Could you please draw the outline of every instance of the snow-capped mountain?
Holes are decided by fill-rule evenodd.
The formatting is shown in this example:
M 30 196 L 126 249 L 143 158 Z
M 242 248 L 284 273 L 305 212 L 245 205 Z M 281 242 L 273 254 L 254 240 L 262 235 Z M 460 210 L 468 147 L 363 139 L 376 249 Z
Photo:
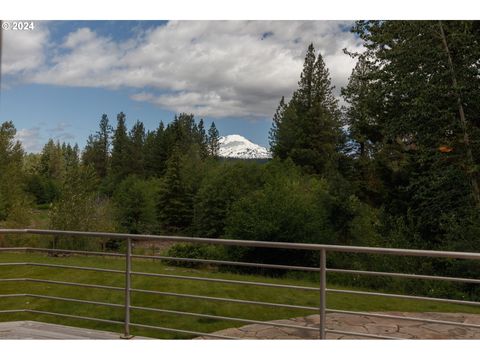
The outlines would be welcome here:
M 247 139 L 240 135 L 230 135 L 221 137 L 219 141 L 220 143 L 219 156 L 227 158 L 252 159 L 266 159 L 271 158 L 271 154 L 269 152 L 266 148 L 251 142 Z

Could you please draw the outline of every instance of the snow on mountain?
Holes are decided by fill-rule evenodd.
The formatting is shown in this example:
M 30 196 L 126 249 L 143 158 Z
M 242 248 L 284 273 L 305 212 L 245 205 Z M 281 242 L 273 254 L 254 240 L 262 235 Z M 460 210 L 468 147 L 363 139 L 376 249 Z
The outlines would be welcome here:
M 271 158 L 271 154 L 266 148 L 251 142 L 247 139 L 240 135 L 228 135 L 220 138 L 219 142 L 220 142 L 219 156 L 227 158 L 252 159 L 266 159 Z

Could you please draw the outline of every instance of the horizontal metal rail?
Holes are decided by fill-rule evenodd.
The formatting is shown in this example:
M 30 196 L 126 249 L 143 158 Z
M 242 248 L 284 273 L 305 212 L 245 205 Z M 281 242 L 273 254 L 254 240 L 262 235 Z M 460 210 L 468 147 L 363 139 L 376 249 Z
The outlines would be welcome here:
M 24 297 L 28 295 L 26 294 L 0 294 L 0 298 L 7 298 Z
M 329 313 L 334 313 L 363 316 L 374 317 L 389 319 L 401 320 L 410 321 L 415 321 L 427 323 L 448 325 L 471 328 L 476 328 L 480 329 L 480 325 L 476 324 L 472 324 L 456 322 L 443 320 L 439 320 L 424 318 L 405 316 L 400 316 L 394 315 L 364 312 L 351 311 L 332 309 L 325 309 Z
M 190 335 L 205 336 L 221 339 L 236 340 L 240 340 L 238 339 L 240 338 L 221 335 L 206 333 L 199 332 L 172 328 L 155 326 L 151 325 L 132 323 L 130 323 L 130 326 L 134 326 L 142 328 L 152 329 L 164 331 L 171 332 L 181 333 Z
M 102 256 L 121 257 L 125 257 L 125 254 L 120 253 L 108 252 L 93 251 L 77 250 L 72 250 L 52 248 L 44 248 L 30 247 L 26 247 L 22 249 L 26 250 L 24 251 L 35 252 L 60 253 L 73 254 L 91 255 Z
M 9 310 L 0 310 L 0 314 L 16 313 L 20 312 L 24 312 L 27 310 L 23 309 L 13 309 Z
M 156 273 L 152 273 L 138 272 L 132 271 L 131 273 L 132 275 L 145 276 L 166 278 L 188 280 L 195 281 L 199 281 L 214 282 L 231 284 L 238 285 L 260 286 L 267 287 L 271 287 L 289 289 L 303 290 L 310 291 L 319 291 L 319 288 L 313 287 L 290 285 L 278 284 L 272 283 L 258 282 L 244 281 L 224 279 L 218 278 L 198 277 L 175 275 Z
M 234 261 L 212 260 L 208 259 L 188 258 L 148 255 L 132 255 L 131 258 L 148 259 L 153 259 L 167 261 L 172 261 L 196 263 L 201 263 L 219 265 L 224 265 L 248 267 L 255 267 L 275 269 L 291 270 L 300 271 L 319 272 L 319 269 L 314 267 L 309 267 L 290 265 L 269 264 L 263 263 L 239 262 Z M 22 247 L 18 247 L 16 248 L 0 248 L 0 251 L 21 251 L 36 252 L 59 253 L 66 253 L 103 256 L 121 257 L 125 257 L 125 254 L 121 253 L 90 251 L 74 250 L 70 250 L 54 248 Z
M 207 259 L 185 258 L 181 258 L 164 256 L 142 255 L 132 255 L 132 258 L 149 259 L 154 259 L 168 261 L 188 262 L 193 263 L 199 263 L 221 265 L 226 265 L 248 267 L 254 267 L 276 269 L 291 270 L 300 271 L 319 272 L 319 268 L 290 265 L 269 264 L 265 263 L 238 262 L 234 261 L 214 260 Z
M 62 249 L 54 248 L 50 248 L 28 247 L 0 247 L 0 252 L 20 251 L 31 252 L 36 252 L 59 253 L 68 253 L 88 255 L 99 255 L 104 256 L 121 257 L 125 257 L 125 254 L 120 253 L 106 252 L 93 251 L 77 250 Z
M 132 275 L 147 276 L 182 279 L 196 281 L 205 281 L 226 283 L 259 286 L 265 286 L 312 291 L 317 291 L 320 289 L 316 287 L 311 287 L 291 285 L 257 282 L 241 281 L 215 278 L 199 277 L 195 277 L 175 275 L 155 273 L 135 272 L 131 272 Z M 415 278 L 427 280 L 441 280 L 461 282 L 472 283 L 480 283 L 480 280 L 476 279 L 451 277 L 397 273 L 367 271 L 340 269 L 327 269 L 327 272 L 382 276 L 391 276 L 409 278 Z M 88 267 L 42 263 L 24 262 L 17 262 L 13 263 L 0 263 L 0 266 L 38 266 L 62 268 L 81 270 L 108 272 L 123 274 L 125 271 L 119 270 L 102 268 Z
M 1 261 L 0 266 L 19 266 L 28 265 L 28 263 L 26 262 L 12 262 L 10 263 L 6 262 L 2 262 Z
M 5 279 L 0 279 L 0 282 L 12 282 L 25 281 L 28 279 L 26 278 L 3 278 Z
M 426 275 L 422 275 L 403 273 L 381 272 L 357 270 L 339 269 L 327 268 L 326 272 L 364 275 L 381 276 L 386 276 L 417 279 L 428 280 L 439 280 L 480 284 L 480 279 L 452 277 Z M 315 287 L 306 287 L 290 285 L 283 285 L 270 283 L 239 282 L 240 281 L 222 279 L 195 277 L 191 277 L 175 275 L 138 272 L 132 272 L 132 274 L 147 276 L 155 276 L 169 278 L 167 277 L 181 279 L 219 282 L 243 284 L 248 285 L 248 283 L 252 285 L 280 287 L 304 290 L 309 290 L 314 291 L 319 289 Z M 122 273 L 125 273 L 121 270 L 75 266 L 28 262 L 13 262 L 11 263 L 0 263 L 0 266 L 41 266 L 60 267 L 74 269 Z M 131 256 L 135 258 L 139 256 Z M 286 265 L 285 268 L 290 268 Z
M 25 247 L 0 247 L 0 252 L 4 252 L 17 251 L 24 251 L 28 249 Z
M 327 292 L 336 293 L 350 294 L 355 295 L 378 296 L 386 297 L 403 299 L 412 300 L 429 301 L 449 303 L 453 304 L 473 306 L 480 306 L 480 302 L 460 300 L 439 298 L 408 295 L 395 294 L 387 293 L 374 292 L 360 291 L 351 290 L 331 289 L 327 289 Z
M 179 297 L 186 298 L 197 299 L 209 301 L 216 301 L 238 303 L 246 305 L 256 305 L 274 307 L 278 307 L 295 309 L 308 310 L 318 310 L 318 307 L 303 306 L 299 305 L 294 305 L 279 303 L 275 303 L 265 302 L 246 300 L 227 298 L 196 295 L 179 293 L 157 291 L 151 290 L 138 289 L 132 288 L 131 291 L 136 292 L 151 294 L 167 296 Z
M 42 263 L 29 262 L 21 264 L 23 265 L 32 266 L 42 267 L 61 268 L 66 269 L 83 270 L 90 271 L 105 272 L 112 273 L 125 274 L 124 270 L 119 270 L 103 268 L 89 267 L 80 266 L 64 265 L 52 264 Z
M 147 307 L 136 306 L 132 306 L 129 308 L 136 310 L 150 311 L 164 313 L 180 315 L 196 317 L 208 318 L 212 319 L 242 322 L 251 324 L 270 325 L 278 327 L 281 327 L 297 329 L 313 331 L 318 331 L 318 328 L 314 327 L 309 327 L 297 325 L 286 324 L 280 323 L 273 321 L 263 321 L 233 317 L 228 317 L 208 314 L 187 312 L 171 310 L 153 308 Z
M 132 306 L 129 308 L 136 310 L 159 312 L 163 313 L 199 317 L 219 320 L 236 321 L 251 324 L 270 325 L 278 327 L 298 329 L 312 331 L 318 331 L 318 329 L 314 327 L 308 327 L 279 323 L 272 321 L 262 321 L 232 317 L 227 317 L 207 314 L 186 312 L 171 310 L 153 308 L 137 306 Z M 17 309 L 15 310 L 0 310 L 1 313 L 29 312 L 49 315 L 70 317 L 79 319 L 100 321 L 118 324 L 123 324 L 123 322 L 89 317 L 71 315 L 37 310 L 23 309 Z M 78 299 L 56 298 L 53 300 L 72 301 L 77 302 Z M 216 336 L 211 334 L 195 332 L 195 335 Z M 33 297 L 41 297 L 31 294 L 27 294 L 24 296 Z M 96 305 L 108 305 L 105 303 L 93 302 Z M 79 302 L 85 303 L 86 302 L 80 300 Z M 92 302 L 88 302 L 86 303 L 91 304 Z M 41 298 L 46 298 L 42 296 Z
M 23 281 L 26 281 L 36 283 L 43 283 L 61 285 L 69 286 L 73 286 L 89 288 L 94 288 L 106 290 L 110 290 L 123 291 L 124 289 L 123 287 L 119 287 L 103 285 L 94 284 L 80 283 L 73 282 L 59 281 L 42 279 L 28 278 L 24 278 Z
M 141 289 L 131 288 L 132 292 L 148 293 L 149 294 L 169 296 L 198 299 L 213 301 L 233 302 L 251 305 L 256 305 L 299 309 L 310 310 L 318 310 L 314 307 L 277 303 L 262 302 L 249 300 L 232 299 L 230 298 L 213 297 L 198 295 L 179 293 L 158 291 Z M 27 278 L 18 278 L 14 279 L 6 279 L 10 281 L 26 281 L 64 285 L 69 285 L 83 287 L 87 287 L 114 290 L 125 290 L 121 287 L 117 287 L 101 285 L 80 283 L 59 281 Z M 21 294 L 21 296 L 25 296 L 40 297 L 45 295 Z M 74 300 L 67 298 L 55 298 L 58 300 Z M 15 296 L 13 294 L 8 296 Z
M 195 243 L 212 244 L 247 247 L 273 248 L 303 250 L 312 250 L 316 251 L 325 250 L 331 252 L 361 253 L 406 256 L 431 257 L 446 258 L 469 259 L 480 260 L 480 253 L 444 251 L 424 250 L 391 248 L 371 247 L 349 246 L 319 244 L 303 243 L 275 242 L 256 241 L 248 240 L 220 239 L 193 237 L 149 235 L 127 234 L 100 232 L 67 231 L 59 230 L 18 229 L 0 229 L 0 234 L 25 234 L 48 235 L 56 235 L 118 239 L 125 239 L 151 241 L 171 241 Z
M 82 266 L 64 265 L 55 264 L 47 263 L 25 262 L 4 263 L 0 262 L 0 266 L 30 266 L 43 267 L 60 268 L 78 270 L 82 270 L 93 271 L 113 273 L 124 274 L 124 270 L 109 269 L 105 268 L 87 267 Z
M 169 313 L 183 315 L 202 317 L 214 319 L 236 321 L 255 324 L 273 325 L 306 330 L 317 330 L 316 328 L 293 325 L 285 324 L 279 324 L 274 322 L 258 321 L 254 320 L 205 314 L 178 311 L 153 308 L 134 306 L 130 306 L 131 309 Z M 125 288 L 110 286 L 60 281 L 42 279 L 26 278 L 15 278 L 11 279 L 0 279 L 0 281 L 23 281 L 53 284 L 60 285 L 73 286 L 111 290 L 123 291 Z M 24 296 L 57 300 L 78 302 L 99 305 L 113 305 L 109 303 L 89 302 L 85 302 L 85 300 L 59 297 L 48 297 L 43 295 L 25 294 Z M 143 292 L 146 290 L 138 289 L 132 289 L 132 291 Z M 183 294 L 171 293 L 180 296 L 191 294 Z M 155 294 L 159 293 L 161 295 L 165 294 L 162 292 L 154 292 Z
M 123 304 L 119 304 L 103 302 L 87 300 L 78 299 L 53 296 L 34 294 L 25 294 L 24 296 L 33 298 L 44 299 L 59 301 L 72 302 L 86 304 L 103 306 L 119 308 L 123 308 L 124 306 Z
M 38 310 L 29 309 L 25 309 L 24 311 L 30 313 L 36 314 L 40 314 L 54 316 L 64 317 L 76 319 L 86 320 L 91 321 L 95 321 L 113 324 L 123 325 L 123 321 L 120 321 L 104 319 L 92 317 L 88 317 L 76 315 L 75 315 L 53 312 Z
M 279 303 L 262 302 L 258 301 L 236 299 L 204 296 L 200 295 L 186 294 L 181 293 L 165 292 L 150 290 L 131 288 L 132 292 L 144 293 L 158 295 L 197 299 L 211 301 L 217 301 L 237 303 L 248 305 L 254 305 L 297 309 L 308 310 L 317 310 L 317 307 L 304 306 Z M 117 307 L 123 307 L 123 304 L 116 304 L 92 301 L 69 298 L 51 296 L 34 294 L 2 294 L 0 297 L 17 297 L 24 296 L 54 300 L 77 302 L 88 304 L 101 305 Z M 64 285 L 70 285 L 74 284 L 78 286 L 83 286 L 86 284 L 72 283 L 66 283 L 65 281 Z
M 306 330 L 319 330 L 311 327 L 300 326 L 287 324 L 281 324 L 273 322 L 252 320 L 253 319 L 246 319 L 198 313 L 186 312 L 138 306 L 130 306 L 131 309 L 168 313 L 180 315 L 192 316 L 223 320 L 235 321 L 247 323 L 278 326 Z M 120 287 L 107 286 L 68 282 L 56 281 L 40 279 L 22 278 L 18 278 L 16 279 L 7 279 L 13 281 L 25 281 L 73 286 L 98 288 L 102 289 L 123 291 L 124 289 Z M 86 302 L 85 300 L 68 298 L 47 296 L 31 294 L 21 294 L 20 296 L 58 300 L 74 302 L 78 302 L 99 305 L 105 305 L 118 307 L 123 305 L 99 302 Z M 16 293 L 8 296 L 11 297 L 15 297 Z M 134 291 L 143 291 L 136 289 L 131 289 Z
M 328 330 L 327 328 L 326 332 L 329 333 L 339 334 L 343 335 L 358 336 L 376 339 L 395 340 L 402 340 L 402 338 L 393 337 L 376 335 L 358 332 L 354 332 L 338 330 Z
M 136 272 L 132 271 L 131 274 L 133 275 L 166 278 L 187 280 L 194 281 L 201 281 L 223 283 L 238 285 L 243 285 L 258 286 L 279 288 L 312 291 L 318 291 L 320 288 L 303 286 L 281 284 L 258 282 L 244 281 L 224 279 L 219 278 L 197 277 L 176 275 L 156 273 Z M 16 265 L 37 266 L 72 269 L 79 270 L 110 272 L 124 274 L 124 271 L 111 269 L 87 267 L 41 263 L 10 263 L 7 265 Z
M 371 271 L 355 270 L 343 269 L 327 268 L 327 272 L 335 273 L 356 274 L 361 275 L 393 277 L 410 278 L 414 279 L 429 280 L 437 280 L 458 282 L 473 283 L 480 284 L 480 279 L 465 278 L 453 277 L 437 276 L 429 275 L 421 275 L 406 273 L 384 272 Z

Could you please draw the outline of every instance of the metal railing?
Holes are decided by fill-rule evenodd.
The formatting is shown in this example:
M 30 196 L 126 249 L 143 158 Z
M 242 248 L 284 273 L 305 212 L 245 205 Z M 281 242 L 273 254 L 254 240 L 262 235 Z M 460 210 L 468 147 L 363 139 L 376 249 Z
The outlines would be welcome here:
M 71 286 L 122 292 L 125 296 L 123 304 L 28 293 L 0 294 L 0 298 L 13 298 L 24 297 L 103 306 L 124 310 L 124 317 L 122 321 L 39 310 L 27 309 L 0 310 L 0 314 L 15 313 L 19 312 L 95 321 L 123 326 L 123 338 L 131 338 L 131 327 L 224 339 L 237 339 L 234 337 L 131 322 L 131 310 L 137 310 L 174 315 L 197 317 L 208 319 L 232 321 L 243 323 L 269 325 L 318 332 L 319 339 L 325 339 L 328 333 L 379 339 L 398 339 L 393 337 L 331 329 L 326 327 L 326 313 L 333 313 L 365 316 L 396 320 L 407 320 L 480 329 L 480 325 L 475 324 L 368 312 L 350 311 L 327 308 L 327 293 L 334 293 L 439 302 L 459 305 L 480 306 L 480 302 L 432 297 L 327 288 L 327 273 L 350 274 L 426 280 L 436 280 L 476 284 L 480 284 L 480 279 L 415 274 L 411 273 L 385 272 L 327 268 L 327 253 L 333 252 L 458 259 L 480 260 L 480 254 L 475 253 L 350 246 L 236 240 L 167 236 L 141 235 L 109 233 L 26 229 L 0 229 L 0 234 L 25 234 L 117 239 L 126 241 L 125 253 L 26 247 L 12 247 L 0 248 L 1 252 L 17 251 L 107 256 L 125 258 L 125 270 L 82 266 L 32 262 L 0 262 L 0 267 L 19 266 L 45 267 L 55 269 L 81 270 L 124 275 L 124 286 L 113 286 L 23 277 L 19 278 L 2 278 L 0 282 L 25 282 Z M 319 257 L 319 267 L 293 266 L 288 265 L 187 258 L 151 255 L 138 255 L 132 253 L 132 242 L 145 241 L 167 241 L 247 247 L 318 251 Z M 132 293 L 139 293 L 191 299 L 313 311 L 318 312 L 320 319 L 319 327 L 305 326 L 218 315 L 139 306 L 132 304 L 131 297 Z M 132 276 L 139 276 L 251 286 L 257 286 L 306 291 L 319 292 L 319 307 L 210 296 L 142 289 L 132 287 Z M 142 272 L 132 271 L 132 262 L 134 258 L 172 261 L 271 269 L 294 270 L 319 273 L 319 286 L 315 287 L 215 278 Z

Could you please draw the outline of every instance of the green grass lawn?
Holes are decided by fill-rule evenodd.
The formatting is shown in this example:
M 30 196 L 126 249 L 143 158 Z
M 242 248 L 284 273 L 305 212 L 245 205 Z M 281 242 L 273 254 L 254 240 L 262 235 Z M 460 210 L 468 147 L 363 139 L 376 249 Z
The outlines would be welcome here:
M 312 306 L 316 307 L 319 303 L 319 295 L 317 291 L 294 290 L 256 286 L 238 285 L 176 279 L 157 278 L 144 276 L 133 276 L 132 283 L 133 288 L 170 292 L 278 303 Z M 259 320 L 275 320 L 313 314 L 315 311 L 271 307 L 214 301 L 198 300 L 153 294 L 132 293 L 132 305 Z M 417 301 L 345 294 L 329 293 L 327 300 L 327 307 L 334 309 L 365 311 L 463 312 L 468 313 L 480 313 L 480 307 L 453 305 L 427 301 Z M 23 277 L 115 286 L 124 286 L 123 274 L 102 273 L 89 271 L 28 266 L 1 266 L 0 271 L 0 278 L 16 278 Z M 0 294 L 19 293 L 30 293 L 116 303 L 123 304 L 123 291 L 84 288 L 71 286 L 25 282 L 0 282 Z M 123 321 L 123 309 L 53 300 L 29 298 L 0 298 L 0 310 L 25 308 Z M 223 278 L 227 279 L 318 287 L 318 282 L 311 278 L 307 279 L 277 278 L 221 272 L 211 269 L 193 269 L 169 266 L 158 261 L 135 259 L 132 265 L 133 271 L 183 275 L 190 276 Z M 209 333 L 217 330 L 245 325 L 241 322 L 132 310 L 131 321 L 136 323 L 189 330 Z M 124 269 L 124 260 L 119 258 L 86 256 L 52 257 L 44 254 L 20 253 L 0 253 L 0 262 L 36 262 L 118 269 Z M 24 313 L 0 314 L 0 321 L 25 320 L 32 320 L 118 332 L 122 331 L 122 325 L 108 324 L 98 322 Z M 193 336 L 171 332 L 137 328 L 133 327 L 131 332 L 136 335 L 164 338 L 189 338 Z M 341 288 L 329 283 L 328 288 Z M 359 288 L 355 290 L 367 290 Z

